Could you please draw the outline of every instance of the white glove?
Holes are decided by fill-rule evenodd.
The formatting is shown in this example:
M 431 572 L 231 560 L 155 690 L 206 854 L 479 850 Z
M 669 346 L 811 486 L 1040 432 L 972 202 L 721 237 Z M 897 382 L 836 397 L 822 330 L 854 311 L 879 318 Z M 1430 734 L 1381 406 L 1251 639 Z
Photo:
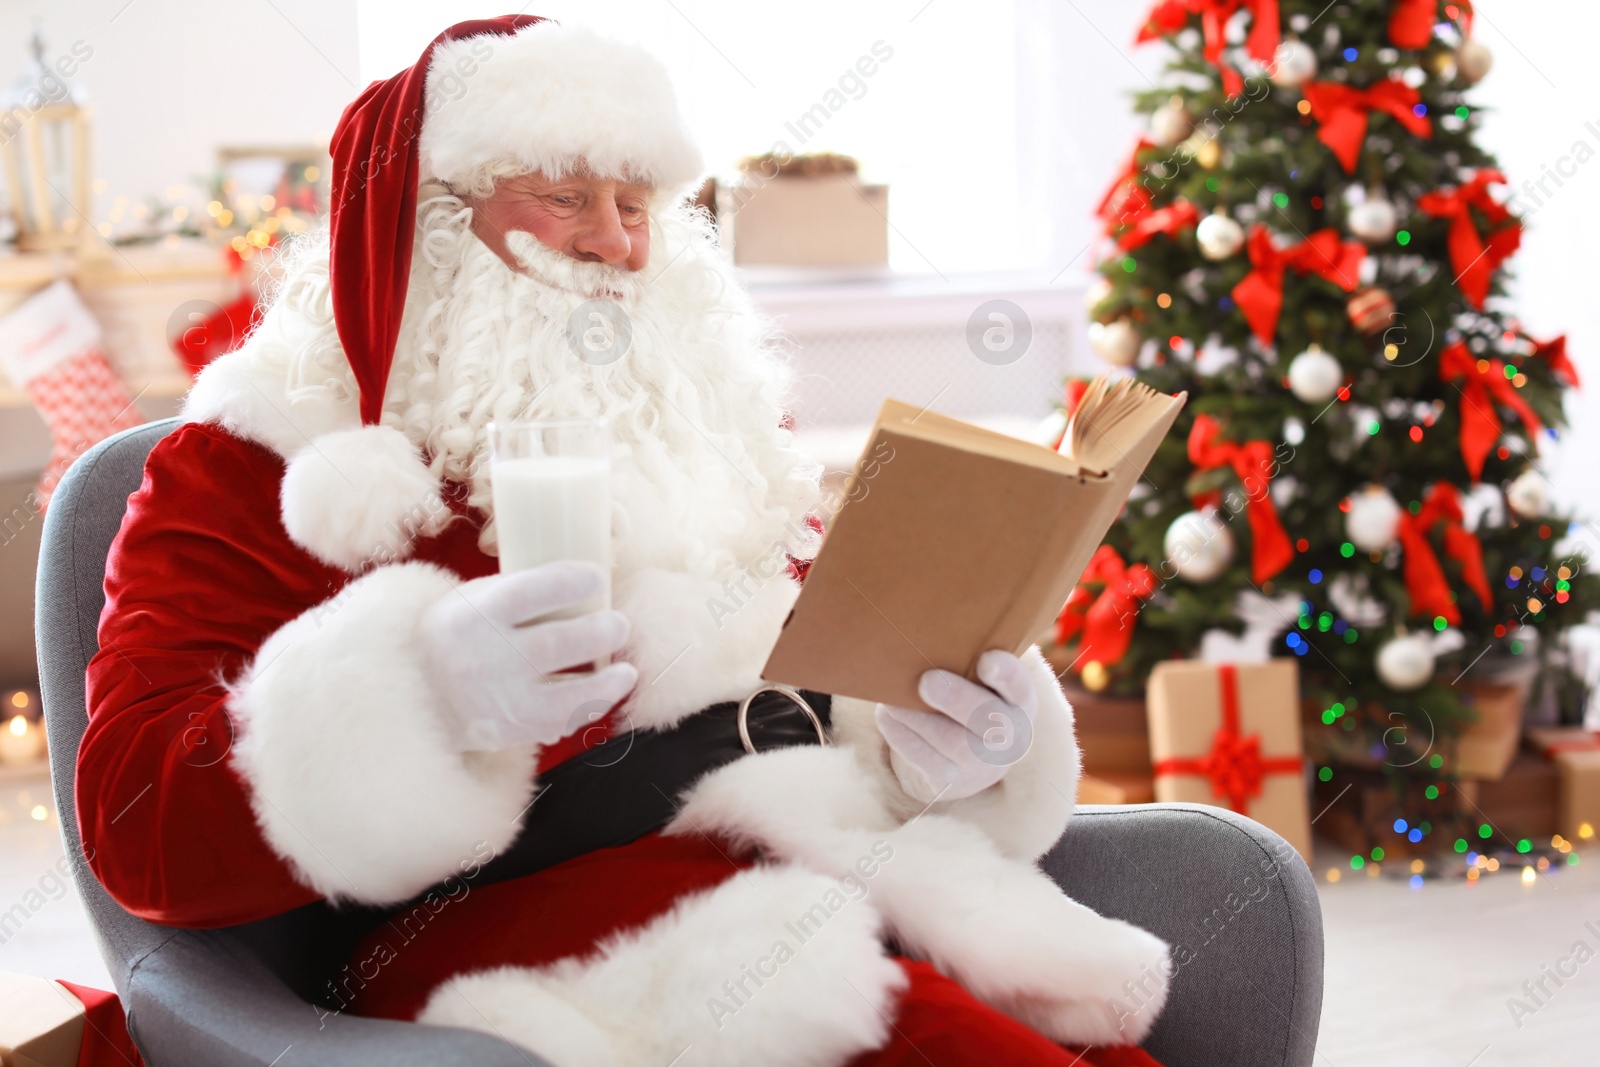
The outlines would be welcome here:
M 892 767 L 904 791 L 924 803 L 969 797 L 999 782 L 1030 747 L 1038 705 L 1033 679 L 1019 658 L 1003 650 L 990 650 L 981 655 L 976 669 L 984 687 L 946 670 L 929 670 L 920 677 L 919 696 L 938 713 L 878 704 L 874 718 L 890 749 Z
M 557 562 L 510 574 L 489 576 L 464 583 L 426 611 L 418 624 L 426 670 L 453 718 L 452 736 L 462 751 L 493 751 L 525 745 L 547 745 L 596 720 L 632 690 L 638 678 L 635 666 L 620 661 L 586 676 L 557 680 L 553 673 L 595 662 L 619 651 L 631 630 L 626 616 L 615 610 L 596 611 L 571 618 L 520 625 L 541 615 L 588 600 L 603 590 L 606 578 L 600 568 L 589 563 Z

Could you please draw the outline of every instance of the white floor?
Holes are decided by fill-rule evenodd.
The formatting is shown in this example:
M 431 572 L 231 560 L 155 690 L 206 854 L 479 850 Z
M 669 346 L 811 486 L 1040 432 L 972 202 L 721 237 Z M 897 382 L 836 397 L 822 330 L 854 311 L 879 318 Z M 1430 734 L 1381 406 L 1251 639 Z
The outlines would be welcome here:
M 1470 885 L 1460 880 L 1429 880 L 1416 890 L 1389 871 L 1374 877 L 1345 870 L 1337 884 L 1325 880 L 1330 863 L 1318 864 L 1326 934 L 1326 989 L 1316 1067 L 1500 1067 L 1511 1064 L 1600 1066 L 1600 848 L 1584 851 L 1581 862 L 1524 884 L 1514 871 L 1502 870 Z M 111 988 L 76 892 L 55 880 L 62 853 L 57 817 L 45 776 L 0 781 L 0 969 Z M 1529 1000 L 1521 985 L 1543 979 L 1549 995 Z M 1520 997 L 1533 1012 L 1514 1019 L 1507 1000 Z M 1582 965 L 1571 956 L 1579 941 L 1589 946 Z M 1577 970 L 1558 987 L 1548 972 Z

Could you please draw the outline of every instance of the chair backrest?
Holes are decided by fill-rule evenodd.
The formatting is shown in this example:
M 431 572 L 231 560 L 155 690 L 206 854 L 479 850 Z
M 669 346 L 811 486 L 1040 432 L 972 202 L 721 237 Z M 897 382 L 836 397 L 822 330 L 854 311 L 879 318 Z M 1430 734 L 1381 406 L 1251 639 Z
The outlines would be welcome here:
M 105 892 L 89 868 L 80 845 L 74 791 L 76 758 L 86 726 L 85 673 L 90 658 L 98 651 L 97 630 L 104 599 L 103 579 L 108 549 L 119 530 L 128 498 L 141 484 L 145 460 L 152 447 L 179 424 L 175 418 L 124 430 L 100 443 L 79 458 L 59 482 L 45 516 L 36 584 L 36 633 L 42 701 L 50 753 L 54 793 L 68 858 L 79 893 L 93 922 L 107 965 L 121 993 L 132 961 L 170 936 L 170 932 L 130 915 Z

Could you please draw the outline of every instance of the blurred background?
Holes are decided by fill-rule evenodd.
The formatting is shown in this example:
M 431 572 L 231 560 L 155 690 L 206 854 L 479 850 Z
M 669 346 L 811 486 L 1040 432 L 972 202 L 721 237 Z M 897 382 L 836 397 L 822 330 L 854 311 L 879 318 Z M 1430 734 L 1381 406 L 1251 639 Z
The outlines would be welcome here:
M 795 226 L 802 205 L 755 198 L 742 211 L 735 254 L 757 299 L 786 329 L 798 371 L 796 410 L 803 440 L 836 471 L 848 469 L 885 394 L 1028 435 L 1060 407 L 1063 379 L 1106 369 L 1089 344 L 1086 298 L 1109 241 L 1095 207 L 1148 123 L 1132 99 L 1160 83 L 1164 49 L 1134 44 L 1151 5 L 1114 0 L 817 0 L 802 6 L 711 0 L 552 0 L 527 10 L 646 43 L 670 67 L 715 179 L 702 195 L 708 205 L 743 205 L 752 155 L 805 155 L 847 170 L 861 190 L 837 205 L 852 218 L 832 248 L 811 249 Z M 238 340 L 283 241 L 317 223 L 327 201 L 326 142 L 343 107 L 369 82 L 410 66 L 440 29 L 462 19 L 506 13 L 493 5 L 441 0 L 9 0 L 0 5 L 0 129 L 9 209 L 0 226 L 0 317 L 62 278 L 73 283 L 100 331 L 107 361 L 134 405 L 100 413 L 105 427 L 174 414 L 194 368 Z M 1583 916 L 1600 921 L 1600 882 L 1484 878 L 1409 894 L 1407 880 L 1353 879 L 1347 848 L 1321 841 L 1315 861 L 1329 918 L 1329 990 L 1323 1034 L 1328 1063 L 1582 1063 L 1600 1046 L 1600 979 L 1586 969 L 1539 1019 L 1512 1024 L 1506 999 L 1581 936 Z M 1554 508 L 1600 516 L 1600 305 L 1593 293 L 1600 239 L 1600 166 L 1581 166 L 1537 196 L 1525 191 L 1583 143 L 1600 150 L 1600 105 L 1590 93 L 1600 8 L 1577 0 L 1479 0 L 1473 35 L 1494 53 L 1493 72 L 1471 91 L 1482 122 L 1478 144 L 1498 157 L 1527 226 L 1507 292 L 1525 331 L 1540 338 L 1563 333 L 1586 388 L 1566 396 L 1570 429 L 1542 452 Z M 73 893 L 52 875 L 60 861 L 54 809 L 30 725 L 37 703 L 32 626 L 33 577 L 41 522 L 34 497 L 81 413 L 70 398 L 24 387 L 16 358 L 0 365 L 0 690 L 24 729 L 0 729 L 0 968 L 109 986 Z M 972 360 L 965 334 L 975 307 L 995 299 L 1023 308 L 1033 331 L 1027 358 L 999 368 Z M 37 146 L 17 116 L 50 126 Z M 49 102 L 28 95 L 40 85 L 60 87 Z

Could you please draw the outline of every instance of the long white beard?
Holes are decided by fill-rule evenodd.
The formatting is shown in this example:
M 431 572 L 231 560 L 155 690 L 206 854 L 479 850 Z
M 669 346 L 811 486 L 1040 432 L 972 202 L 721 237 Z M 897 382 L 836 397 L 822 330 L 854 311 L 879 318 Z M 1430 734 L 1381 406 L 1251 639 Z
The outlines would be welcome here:
M 437 195 L 420 205 L 417 252 L 388 396 L 391 419 L 430 456 L 437 475 L 470 485 L 469 502 L 493 517 L 487 437 L 489 422 L 533 418 L 610 417 L 614 444 L 614 555 L 619 577 L 650 567 L 716 579 L 781 551 L 806 556 L 816 548 L 802 521 L 817 502 L 817 470 L 792 448 L 791 433 L 780 426 L 788 370 L 771 347 L 768 332 L 697 218 L 678 207 L 652 221 L 652 262 L 636 275 L 568 259 L 530 239 L 518 243 L 536 277 L 515 273 L 469 231 L 470 212 L 457 198 Z M 604 365 L 569 341 L 569 319 L 596 291 L 612 294 L 631 328 L 631 343 L 622 357 Z M 492 520 L 479 540 L 486 552 L 497 548 Z

